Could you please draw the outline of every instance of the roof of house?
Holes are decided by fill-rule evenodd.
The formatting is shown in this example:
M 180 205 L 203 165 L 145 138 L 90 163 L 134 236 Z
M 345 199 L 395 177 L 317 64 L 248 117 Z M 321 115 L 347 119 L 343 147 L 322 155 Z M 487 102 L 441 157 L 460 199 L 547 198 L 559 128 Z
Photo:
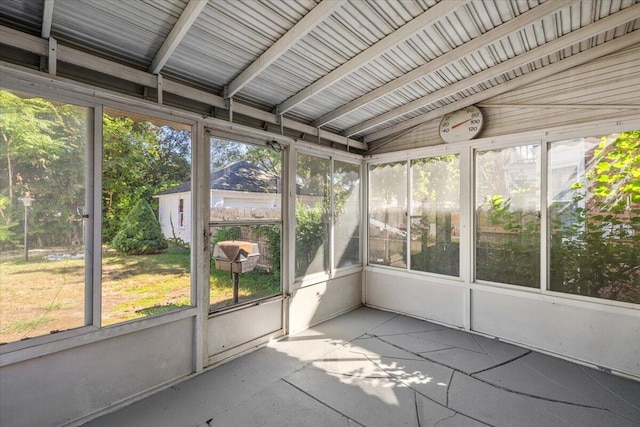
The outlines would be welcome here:
M 279 176 L 276 174 L 252 163 L 243 160 L 213 171 L 210 180 L 210 190 L 222 190 L 242 192 L 261 193 L 277 193 L 280 189 Z M 158 194 L 156 196 L 187 192 L 191 191 L 191 181 L 185 181 L 185 182 Z

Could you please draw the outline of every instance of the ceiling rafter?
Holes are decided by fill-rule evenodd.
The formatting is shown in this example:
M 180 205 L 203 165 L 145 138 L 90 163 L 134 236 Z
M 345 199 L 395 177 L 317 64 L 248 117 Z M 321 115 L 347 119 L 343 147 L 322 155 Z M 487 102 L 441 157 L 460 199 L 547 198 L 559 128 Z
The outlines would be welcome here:
M 44 0 L 43 17 L 42 22 L 41 37 L 46 39 L 50 38 L 52 23 L 54 4 L 54 0 Z
M 494 77 L 530 63 L 601 33 L 636 19 L 640 13 L 640 4 L 636 4 L 618 12 L 535 48 L 531 50 L 473 75 L 394 109 L 347 129 L 344 133 L 345 136 L 351 136 L 367 130 L 426 106 L 483 82 Z M 567 57 L 559 62 L 566 61 Z
M 287 99 L 276 107 L 276 114 L 280 115 L 285 113 L 312 96 L 324 90 L 403 41 L 455 10 L 467 4 L 470 0 L 460 0 L 458 1 L 441 1 L 374 44 L 313 83 Z
M 184 37 L 203 9 L 207 6 L 208 0 L 190 0 L 169 34 L 156 54 L 149 68 L 149 72 L 155 74 L 159 73 Z
M 372 102 L 437 70 L 450 64 L 475 51 L 499 40 L 531 24 L 556 11 L 569 5 L 578 0 L 558 0 L 556 1 L 548 1 L 534 8 L 529 10 L 501 25 L 492 29 L 460 46 L 420 66 L 396 79 L 377 88 L 320 117 L 313 122 L 312 126 L 320 127 Z
M 625 48 L 640 43 L 640 31 L 635 31 L 569 57 L 496 86 L 465 98 L 438 109 L 370 134 L 364 138 L 366 144 L 381 140 L 386 137 L 390 136 L 440 117 L 455 110 L 484 101 L 491 98 L 553 75 L 597 59 Z
M 225 98 L 231 98 L 265 69 L 291 48 L 295 44 L 346 2 L 346 0 L 323 0 L 302 18 L 270 47 L 264 53 L 245 69 L 224 88 Z
M 74 48 L 58 44 L 57 60 L 75 65 L 149 87 L 156 88 L 158 80 L 156 75 L 78 50 Z M 273 113 L 248 105 L 237 102 L 234 105 L 234 112 L 269 123 L 280 125 L 285 128 L 294 130 L 314 136 L 335 143 L 362 150 L 366 148 L 362 142 L 350 139 L 336 133 L 313 127 L 307 124 L 284 117 L 278 117 Z M 0 40 L 12 47 L 28 51 L 41 56 L 48 55 L 49 50 L 47 41 L 11 28 L 0 25 Z M 171 93 L 222 109 L 226 108 L 225 100 L 220 96 L 187 85 L 164 77 L 163 82 L 163 92 Z M 0 67 L 5 64 L 0 60 Z M 0 81 L 3 75 L 0 71 Z

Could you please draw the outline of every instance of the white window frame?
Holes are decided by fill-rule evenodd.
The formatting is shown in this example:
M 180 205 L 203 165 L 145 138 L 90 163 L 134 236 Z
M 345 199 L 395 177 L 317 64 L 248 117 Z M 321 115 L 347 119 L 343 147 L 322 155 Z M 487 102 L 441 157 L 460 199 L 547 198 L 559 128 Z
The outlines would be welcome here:
M 490 290 L 497 293 L 522 296 L 557 298 L 575 306 L 614 312 L 618 309 L 631 309 L 633 313 L 640 312 L 640 305 L 631 303 L 564 293 L 547 289 L 549 263 L 547 258 L 549 234 L 546 190 L 548 185 L 547 178 L 548 144 L 555 141 L 601 135 L 640 129 L 640 114 L 622 119 L 609 119 L 586 124 L 566 125 L 544 130 L 537 130 L 508 135 L 489 137 L 453 144 L 441 144 L 408 150 L 401 152 L 392 152 L 364 157 L 367 179 L 369 174 L 369 165 L 387 163 L 456 153 L 460 153 L 461 177 L 461 211 L 460 278 L 429 273 L 368 263 L 368 220 L 366 238 L 365 271 L 383 271 L 403 277 L 429 277 L 438 282 L 456 286 L 462 283 L 465 288 L 465 316 L 468 323 L 470 308 L 470 290 Z M 535 288 L 485 281 L 475 280 L 475 222 L 474 218 L 475 202 L 475 152 L 514 147 L 538 143 L 541 151 L 540 184 L 541 245 L 540 250 L 540 286 Z M 366 207 L 365 215 L 368 219 L 369 207 L 368 186 L 365 199 Z
M 285 268 L 286 229 L 287 225 L 285 219 L 287 211 L 286 198 L 285 200 L 287 182 L 286 178 L 288 161 L 287 161 L 289 146 L 284 143 L 278 143 L 283 148 L 280 152 L 281 158 L 280 194 L 281 202 L 280 220 L 266 220 L 258 219 L 252 220 L 210 221 L 210 206 L 205 222 L 208 223 L 209 235 L 212 227 L 263 225 L 279 225 L 281 230 L 280 273 L 280 292 L 272 295 L 216 309 L 211 308 L 209 291 L 210 287 L 210 274 L 207 280 L 207 294 L 206 298 L 208 309 L 208 316 L 213 317 L 260 303 L 283 299 L 286 292 L 286 279 Z M 212 127 L 205 127 L 205 136 L 210 147 L 212 138 L 217 138 L 250 146 L 256 146 L 264 148 L 269 148 L 265 141 L 247 136 L 238 135 L 222 132 Z M 210 148 L 206 155 L 207 175 L 205 182 L 210 183 L 211 152 Z M 208 185 L 206 191 L 210 194 L 210 189 Z
M 363 270 L 363 228 L 363 217 L 366 213 L 363 207 L 365 193 L 364 188 L 366 182 L 363 177 L 363 164 L 361 156 L 337 151 L 331 149 L 303 144 L 296 144 L 291 154 L 293 161 L 291 173 L 292 203 L 291 239 L 290 252 L 292 252 L 290 273 L 295 287 L 304 287 L 356 273 Z M 295 270 L 295 236 L 296 220 L 295 211 L 297 196 L 295 191 L 296 185 L 295 179 L 297 170 L 297 154 L 302 154 L 330 161 L 330 168 L 329 191 L 330 195 L 329 250 L 328 270 L 314 273 L 300 277 L 296 277 Z M 335 264 L 334 235 L 334 160 L 359 166 L 360 180 L 360 186 L 359 193 L 361 210 L 364 214 L 360 216 L 359 239 L 359 263 L 348 267 L 337 268 Z
M 1 77 L 0 89 L 28 94 L 53 101 L 72 104 L 87 109 L 87 134 L 92 136 L 87 139 L 87 155 L 92 157 L 86 166 L 88 186 L 85 198 L 92 199 L 86 225 L 91 242 L 85 242 L 85 325 L 53 334 L 35 336 L 27 340 L 10 342 L 0 346 L 0 367 L 65 350 L 196 316 L 195 283 L 197 273 L 191 270 L 191 306 L 169 312 L 101 327 L 102 219 L 102 203 L 101 195 L 102 185 L 102 144 L 103 108 L 108 107 L 131 113 L 136 113 L 167 120 L 191 126 L 192 138 L 192 149 L 196 142 L 192 136 L 196 134 L 197 120 L 188 115 L 174 114 L 172 110 L 147 101 L 141 101 L 121 95 L 96 91 L 75 83 L 69 83 L 47 75 L 17 70 L 11 70 Z M 195 265 L 195 251 L 191 250 L 191 266 Z M 192 174 L 195 160 L 192 153 Z

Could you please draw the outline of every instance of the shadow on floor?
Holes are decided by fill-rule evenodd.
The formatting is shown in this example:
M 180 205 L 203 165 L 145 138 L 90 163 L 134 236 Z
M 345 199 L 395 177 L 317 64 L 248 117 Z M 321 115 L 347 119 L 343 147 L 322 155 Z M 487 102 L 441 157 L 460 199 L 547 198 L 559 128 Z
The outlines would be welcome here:
M 284 340 L 279 341 L 86 424 L 90 426 L 244 426 L 436 426 L 441 427 L 480 426 L 640 426 L 640 383 L 498 341 L 404 316 L 367 308 L 360 308 Z

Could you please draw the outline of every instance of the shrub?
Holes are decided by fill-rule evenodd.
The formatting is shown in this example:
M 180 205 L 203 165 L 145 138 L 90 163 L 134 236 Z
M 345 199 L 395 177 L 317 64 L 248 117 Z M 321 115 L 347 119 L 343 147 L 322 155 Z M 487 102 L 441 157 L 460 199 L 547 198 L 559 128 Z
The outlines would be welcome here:
M 131 255 L 152 254 L 162 252 L 168 248 L 168 244 L 162 232 L 160 225 L 153 212 L 150 206 L 144 199 L 140 199 L 132 208 L 127 215 L 119 230 L 112 241 L 112 246 L 117 250 Z

